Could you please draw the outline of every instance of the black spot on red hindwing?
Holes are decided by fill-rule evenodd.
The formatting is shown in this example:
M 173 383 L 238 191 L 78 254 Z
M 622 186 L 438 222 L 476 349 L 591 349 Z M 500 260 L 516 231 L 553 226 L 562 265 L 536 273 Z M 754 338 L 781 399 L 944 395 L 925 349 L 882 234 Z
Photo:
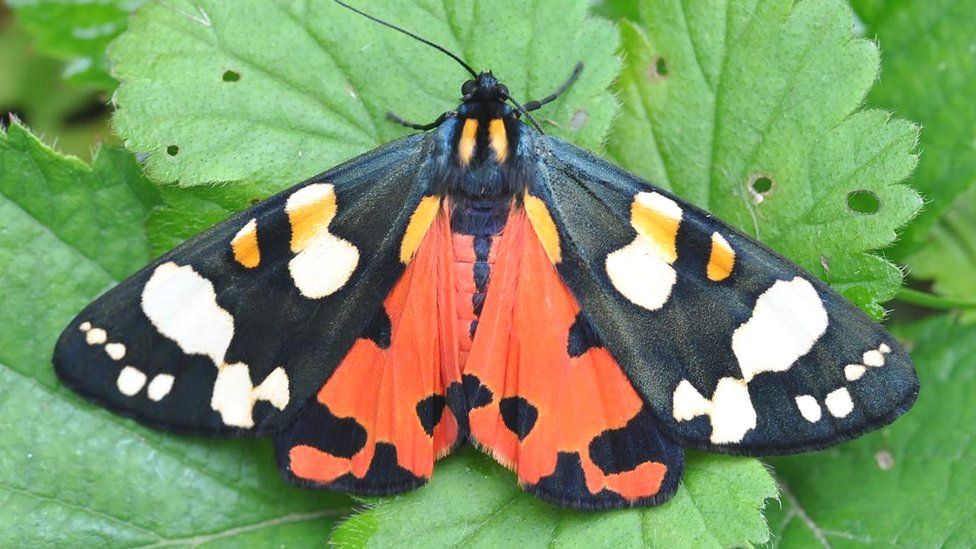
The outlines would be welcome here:
M 330 489 L 368 495 L 387 495 L 401 492 L 416 488 L 426 483 L 427 479 L 416 475 L 399 465 L 396 446 L 386 442 L 376 442 L 375 452 L 369 468 L 364 477 L 360 479 L 348 473 L 337 478 L 328 485 Z
M 592 461 L 606 474 L 616 474 L 633 470 L 642 463 L 654 461 L 667 464 L 669 467 L 682 462 L 683 452 L 680 446 L 664 438 L 658 429 L 651 414 L 646 407 L 642 407 L 641 411 L 624 426 L 619 429 L 607 430 L 592 440 L 588 450 Z
M 602 342 L 589 321 L 582 312 L 578 313 L 574 322 L 570 328 L 568 336 L 567 351 L 571 358 L 582 356 L 588 349 L 604 347 Z
M 472 409 L 478 408 L 489 405 L 493 400 L 493 393 L 489 388 L 483 385 L 477 376 L 470 374 L 465 374 L 462 379 L 464 392 L 467 398 L 468 406 Z
M 499 406 L 502 418 L 507 428 L 514 433 L 522 440 L 531 432 L 538 418 L 538 409 L 521 396 L 503 398 L 500 402 Z
M 433 436 L 435 427 L 440 423 L 446 403 L 446 399 L 443 395 L 433 394 L 420 401 L 416 406 L 416 413 L 425 431 L 429 436 Z
M 391 339 L 392 329 L 391 320 L 386 311 L 385 307 L 381 306 L 371 320 L 362 334 L 361 338 L 373 341 L 376 345 L 382 349 L 388 349 L 391 344 Z
M 336 418 L 327 407 L 317 401 L 311 401 L 302 411 L 295 421 L 284 431 L 275 437 L 275 445 L 287 452 L 294 446 L 303 445 L 310 446 L 337 457 L 349 459 L 364 447 L 367 437 L 366 429 L 353 418 Z
M 593 495 L 587 488 L 579 454 L 575 452 L 559 452 L 554 472 L 550 476 L 542 477 L 536 484 L 526 484 L 525 490 L 543 499 L 560 505 L 583 509 L 599 509 L 629 507 L 628 502 L 615 492 L 605 489 Z

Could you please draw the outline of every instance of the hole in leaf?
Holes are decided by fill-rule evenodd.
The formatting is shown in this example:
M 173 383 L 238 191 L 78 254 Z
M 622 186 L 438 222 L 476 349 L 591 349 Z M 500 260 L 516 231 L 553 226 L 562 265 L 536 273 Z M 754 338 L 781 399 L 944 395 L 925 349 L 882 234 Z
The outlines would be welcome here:
M 766 176 L 761 176 L 754 179 L 751 184 L 753 191 L 757 193 L 762 194 L 769 192 L 771 189 L 773 184 L 771 179 Z
M 752 195 L 753 202 L 757 205 L 763 202 L 774 190 L 774 182 L 769 175 L 761 174 L 753 174 L 747 183 L 748 192 Z
M 877 195 L 871 191 L 863 190 L 859 190 L 848 193 L 847 197 L 847 205 L 853 212 L 864 214 L 873 214 L 878 212 L 880 208 L 880 201 Z
M 654 80 L 661 79 L 667 76 L 669 72 L 669 68 L 666 59 L 659 56 L 654 59 L 650 64 L 647 71 L 648 80 Z
M 166 148 L 167 153 L 171 156 L 176 156 L 179 152 L 179 147 L 176 145 L 171 145 Z
M 222 78 L 223 82 L 236 82 L 240 80 L 241 76 L 238 72 L 232 70 L 228 70 L 223 73 Z

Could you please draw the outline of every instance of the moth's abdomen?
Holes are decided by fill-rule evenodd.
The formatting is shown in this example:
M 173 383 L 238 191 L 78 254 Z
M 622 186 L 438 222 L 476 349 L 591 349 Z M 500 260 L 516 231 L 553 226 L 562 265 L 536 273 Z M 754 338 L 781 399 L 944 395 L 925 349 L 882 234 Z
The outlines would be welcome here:
M 450 203 L 455 279 L 455 283 L 460 361 L 463 365 L 472 344 L 483 307 L 497 253 L 497 245 L 511 207 L 511 201 L 507 199 L 493 198 L 470 199 L 460 198 Z
M 501 233 L 491 236 L 476 236 L 454 233 L 453 238 L 456 302 L 458 328 L 457 333 L 460 364 L 463 365 L 471 348 L 483 308 L 492 272 L 497 255 L 497 244 Z

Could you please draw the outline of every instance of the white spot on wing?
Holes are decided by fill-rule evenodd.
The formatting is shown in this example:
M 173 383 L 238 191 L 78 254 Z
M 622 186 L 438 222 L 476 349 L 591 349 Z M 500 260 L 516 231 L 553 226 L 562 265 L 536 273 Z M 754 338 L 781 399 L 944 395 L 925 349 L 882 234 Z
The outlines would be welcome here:
M 859 379 L 863 376 L 867 369 L 863 365 L 857 364 L 850 364 L 844 367 L 845 378 L 849 381 L 855 381 Z
M 120 372 L 117 378 L 117 387 L 121 393 L 127 396 L 134 396 L 142 389 L 146 382 L 147 376 L 140 370 L 132 366 L 125 366 Z
M 763 372 L 779 372 L 788 370 L 796 360 L 806 354 L 826 331 L 828 324 L 828 318 L 819 295 L 811 283 L 801 277 L 796 277 L 791 281 L 777 281 L 759 297 L 750 319 L 736 329 L 732 338 L 732 346 L 745 380 L 749 381 L 756 375 Z
M 259 386 L 254 387 L 250 375 L 249 368 L 246 364 L 236 363 L 220 368 L 214 387 L 211 403 L 211 407 L 220 413 L 224 424 L 238 427 L 249 428 L 254 426 L 252 412 L 256 400 L 266 400 L 280 410 L 286 406 L 289 398 L 288 380 L 285 371 L 280 367 L 271 372 Z
M 157 267 L 144 288 L 142 296 L 142 309 L 161 334 L 177 343 L 186 354 L 206 355 L 217 365 L 221 365 L 234 333 L 234 318 L 217 304 L 213 284 L 189 266 L 179 266 L 171 261 Z
M 79 330 L 83 332 L 87 332 L 92 329 L 92 325 L 90 322 L 86 321 L 79 325 Z
M 877 350 L 869 350 L 863 354 L 862 359 L 863 364 L 867 366 L 876 367 L 880 367 L 884 365 L 885 360 L 884 356 L 881 351 Z
M 660 257 L 656 246 L 647 237 L 639 236 L 632 243 L 608 255 L 606 262 L 607 273 L 614 286 L 622 295 L 635 304 L 649 310 L 657 310 L 666 303 L 677 278 L 675 269 Z
M 152 400 L 158 402 L 168 395 L 172 388 L 174 381 L 174 376 L 167 374 L 157 374 L 149 384 L 147 391 L 148 397 Z
M 798 395 L 795 399 L 796 404 L 802 416 L 808 421 L 814 424 L 822 418 L 822 410 L 815 397 L 808 395 Z
M 86 336 L 86 342 L 90 345 L 104 344 L 107 340 L 107 335 L 106 331 L 100 328 L 94 328 L 87 331 Z
M 122 360 L 125 356 L 126 352 L 126 348 L 124 344 L 120 343 L 109 343 L 105 345 L 105 351 L 112 359 L 117 361 Z
M 677 421 L 687 421 L 701 415 L 708 415 L 712 428 L 710 440 L 715 444 L 740 443 L 747 432 L 755 428 L 757 419 L 745 381 L 724 376 L 718 383 L 711 399 L 705 399 L 691 384 L 688 380 L 682 380 L 676 388 L 673 400 L 673 415 Z
M 882 342 L 878 348 L 879 351 L 885 354 L 891 353 L 891 349 L 887 344 L 883 343 Z
M 311 299 L 316 299 L 328 296 L 342 288 L 352 275 L 358 263 L 359 257 L 358 249 L 347 241 L 339 238 L 326 231 L 322 231 L 313 239 L 305 249 L 297 254 L 289 263 L 289 269 L 295 284 L 302 294 Z
M 842 387 L 828 394 L 825 399 L 825 403 L 828 410 L 834 417 L 842 418 L 850 414 L 853 409 L 853 403 L 850 394 L 847 389 Z
M 711 402 L 703 397 L 700 393 L 689 381 L 685 379 L 680 382 L 676 388 L 673 397 L 673 416 L 678 421 L 688 421 L 702 415 L 708 414 L 711 409 Z

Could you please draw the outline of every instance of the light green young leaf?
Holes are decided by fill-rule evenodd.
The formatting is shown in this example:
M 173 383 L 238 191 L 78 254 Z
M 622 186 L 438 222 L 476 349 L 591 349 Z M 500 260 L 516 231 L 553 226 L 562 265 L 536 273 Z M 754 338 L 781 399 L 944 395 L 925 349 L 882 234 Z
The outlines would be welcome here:
M 922 124 L 921 148 L 924 152 L 917 170 L 908 182 L 926 199 L 926 208 L 905 230 L 900 241 L 890 253 L 896 259 L 905 260 L 909 254 L 926 244 L 929 231 L 944 212 L 951 207 L 955 199 L 976 182 L 976 112 L 971 103 L 976 94 L 976 43 L 973 39 L 973 30 L 976 26 L 976 5 L 971 1 L 941 0 L 916 1 L 908 0 L 854 0 L 852 4 L 866 27 L 865 35 L 880 41 L 884 63 L 880 81 L 868 96 L 869 103 L 898 113 Z
M 871 42 L 852 38 L 852 14 L 840 0 L 775 0 L 735 1 L 644 0 L 640 5 L 644 26 L 622 23 L 626 66 L 618 85 L 624 109 L 612 132 L 607 151 L 625 167 L 695 203 L 753 235 L 828 282 L 875 317 L 883 316 L 881 303 L 893 297 L 902 279 L 897 267 L 869 251 L 891 245 L 897 229 L 911 219 L 921 204 L 918 194 L 899 182 L 910 174 L 915 163 L 916 126 L 876 110 L 854 112 L 877 76 L 878 52 Z
M 976 409 L 972 405 L 972 395 L 976 393 L 976 326 L 962 324 L 947 315 L 897 329 L 896 334 L 911 345 L 921 380 L 921 394 L 911 412 L 890 427 L 849 444 L 821 452 L 772 461 L 783 488 L 783 509 L 771 505 L 769 522 L 774 529 L 776 547 L 820 546 L 825 547 L 967 547 L 976 539 L 976 471 L 976 440 L 973 428 L 976 423 Z
M 943 214 L 929 232 L 927 244 L 909 257 L 908 261 L 911 267 L 910 274 L 915 279 L 933 281 L 932 290 L 947 297 L 971 302 L 976 294 L 976 189 L 971 189 L 959 198 L 954 206 Z M 976 313 L 967 312 L 967 318 L 976 318 Z
M 200 0 L 175 0 L 147 5 L 134 16 L 130 29 L 113 46 L 111 53 L 117 78 L 123 82 L 116 95 L 116 128 L 133 150 L 150 153 L 146 170 L 153 179 L 190 185 L 226 181 L 252 183 L 266 192 L 290 185 L 409 131 L 384 119 L 388 110 L 422 123 L 456 107 L 466 72 L 449 58 L 416 41 L 364 19 L 329 0 Z M 492 69 L 519 99 L 544 97 L 566 79 L 576 61 L 588 65 L 579 83 L 541 115 L 552 132 L 594 149 L 600 146 L 615 111 L 615 100 L 606 88 L 618 71 L 617 36 L 610 22 L 587 18 L 587 2 L 493 0 L 481 1 L 385 0 L 359 4 L 458 53 L 477 69 Z
M 147 0 L 103 0 L 96 2 L 89 0 L 6 0 L 21 22 L 35 38 L 38 49 L 47 54 L 66 60 L 64 75 L 69 81 L 109 91 L 116 86 L 116 81 L 109 75 L 108 64 L 105 52 L 108 44 L 125 29 L 131 13 Z
M 558 508 L 527 495 L 517 487 L 514 475 L 497 467 L 489 459 L 471 448 L 440 463 L 430 484 L 414 492 L 393 498 L 371 499 L 369 509 L 342 523 L 336 531 L 332 541 L 339 548 L 378 547 L 488 547 L 508 546 L 529 549 L 540 547 L 718 547 L 743 546 L 765 542 L 769 531 L 761 513 L 766 499 L 776 496 L 776 487 L 763 466 L 754 460 L 731 460 L 708 454 L 689 454 L 685 481 L 673 499 L 661 507 L 599 512 L 580 512 Z
M 115 547 L 171 542 L 184 545 L 270 539 L 285 545 L 322 543 L 346 498 L 285 487 L 276 472 L 268 442 L 194 439 L 151 431 L 86 403 L 58 383 L 49 361 L 56 337 L 75 313 L 100 293 L 148 260 L 148 243 L 143 233 L 146 216 L 158 197 L 130 154 L 109 147 L 97 151 L 93 166 L 52 151 L 19 125 L 0 134 L 0 373 L 0 547 L 70 546 Z

